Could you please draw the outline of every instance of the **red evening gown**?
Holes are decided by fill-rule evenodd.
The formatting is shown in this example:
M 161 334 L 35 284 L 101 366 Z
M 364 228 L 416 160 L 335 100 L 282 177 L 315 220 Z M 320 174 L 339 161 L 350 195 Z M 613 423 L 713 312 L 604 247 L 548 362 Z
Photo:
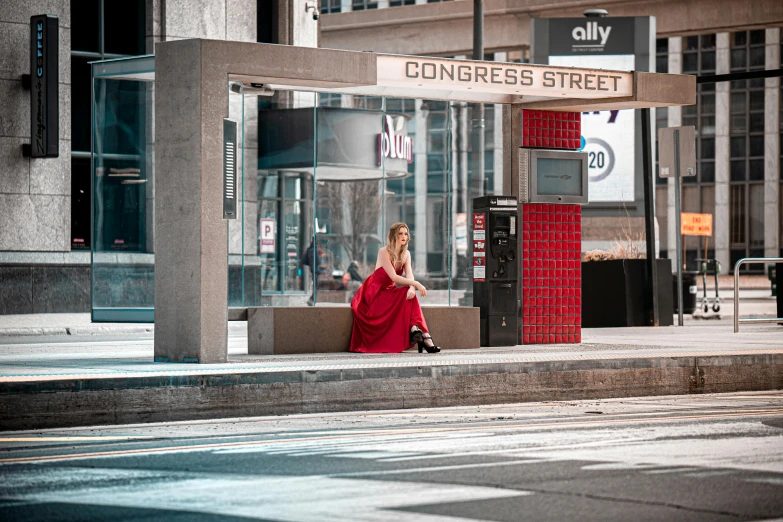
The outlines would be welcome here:
M 364 282 L 352 300 L 353 324 L 350 348 L 351 352 L 380 353 L 378 352 L 399 353 L 413 346 L 410 342 L 410 331 L 412 326 L 417 325 L 424 333 L 428 331 L 417 297 L 407 299 L 408 286 L 396 286 L 383 267 L 379 267 Z M 402 275 L 402 267 L 396 273 Z

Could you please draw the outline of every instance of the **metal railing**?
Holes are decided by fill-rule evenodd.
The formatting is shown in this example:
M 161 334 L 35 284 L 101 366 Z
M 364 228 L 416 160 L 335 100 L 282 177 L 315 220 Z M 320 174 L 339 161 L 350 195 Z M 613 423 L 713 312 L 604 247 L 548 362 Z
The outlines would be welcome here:
M 734 268 L 734 332 L 739 333 L 739 323 L 779 323 L 783 322 L 783 318 L 755 318 L 739 319 L 739 267 L 743 264 L 753 263 L 756 264 L 783 263 L 783 258 L 778 257 L 776 258 L 744 258 L 737 261 Z

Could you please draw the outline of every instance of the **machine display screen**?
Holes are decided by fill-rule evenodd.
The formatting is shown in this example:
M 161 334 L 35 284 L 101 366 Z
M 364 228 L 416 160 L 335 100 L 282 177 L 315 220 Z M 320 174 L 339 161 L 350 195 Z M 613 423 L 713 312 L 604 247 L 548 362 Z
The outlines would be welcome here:
M 536 158 L 537 191 L 538 195 L 545 196 L 583 196 L 582 189 L 583 185 L 582 180 L 582 159 L 546 158 Z

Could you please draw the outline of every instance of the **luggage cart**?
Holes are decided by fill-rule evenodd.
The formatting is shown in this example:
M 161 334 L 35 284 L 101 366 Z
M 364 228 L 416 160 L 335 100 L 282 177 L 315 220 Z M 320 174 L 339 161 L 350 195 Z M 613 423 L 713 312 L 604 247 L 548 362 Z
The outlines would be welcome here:
M 712 301 L 712 311 L 716 313 L 720 312 L 721 299 L 719 295 L 719 289 L 718 276 L 721 270 L 721 266 L 717 259 L 711 258 L 697 258 L 696 260 L 699 267 L 699 273 L 702 277 L 703 289 L 703 295 L 700 306 L 703 313 L 708 313 L 710 308 L 709 299 L 707 293 L 707 280 L 710 270 L 714 273 L 715 287 L 715 296 Z

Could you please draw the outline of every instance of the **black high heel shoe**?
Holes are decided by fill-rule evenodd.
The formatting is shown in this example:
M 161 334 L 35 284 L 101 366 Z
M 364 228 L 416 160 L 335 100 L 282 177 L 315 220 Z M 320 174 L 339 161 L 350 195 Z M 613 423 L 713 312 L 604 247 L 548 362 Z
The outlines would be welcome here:
M 429 353 L 440 353 L 441 349 L 433 344 L 433 346 L 429 346 L 424 342 L 427 340 L 432 340 L 432 337 L 428 334 L 422 336 L 422 340 L 418 342 L 418 349 L 419 353 L 423 353 L 423 350 L 425 350 Z

